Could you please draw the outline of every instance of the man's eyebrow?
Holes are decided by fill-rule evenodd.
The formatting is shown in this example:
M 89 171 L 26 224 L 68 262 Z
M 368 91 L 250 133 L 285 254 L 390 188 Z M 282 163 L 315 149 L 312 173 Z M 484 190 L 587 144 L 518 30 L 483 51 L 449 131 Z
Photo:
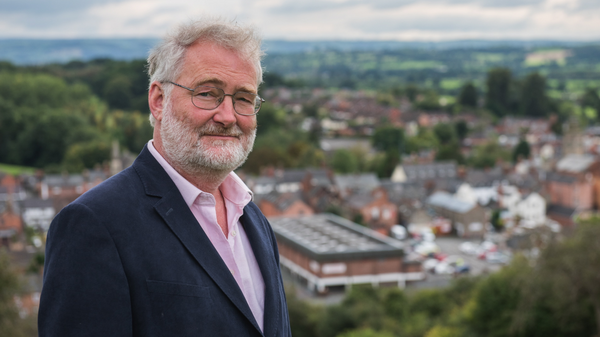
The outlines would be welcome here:
M 207 78 L 198 81 L 194 83 L 193 88 L 203 85 L 211 84 L 217 86 L 222 87 L 226 85 L 226 83 L 220 79 L 216 78 Z M 245 92 L 256 93 L 256 90 L 251 87 L 242 86 L 238 88 L 237 87 L 236 91 L 241 91 Z
M 194 87 L 200 86 L 201 85 L 205 85 L 208 83 L 221 86 L 224 86 L 225 84 L 223 81 L 217 78 L 205 78 L 194 83 Z

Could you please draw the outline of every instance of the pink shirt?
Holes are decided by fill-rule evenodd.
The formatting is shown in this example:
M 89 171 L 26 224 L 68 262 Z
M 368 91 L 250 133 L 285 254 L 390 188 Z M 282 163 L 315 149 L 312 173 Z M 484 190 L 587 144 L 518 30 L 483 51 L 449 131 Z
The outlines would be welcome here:
M 231 172 L 219 188 L 223 196 L 227 213 L 228 237 L 226 237 L 218 224 L 215 210 L 216 202 L 214 196 L 197 188 L 178 173 L 157 151 L 151 139 L 148 143 L 148 149 L 176 185 L 182 196 L 204 231 L 234 277 L 244 296 L 259 326 L 263 331 L 264 321 L 264 281 L 246 233 L 238 220 L 243 213 L 243 208 L 252 200 L 252 192 L 235 173 Z

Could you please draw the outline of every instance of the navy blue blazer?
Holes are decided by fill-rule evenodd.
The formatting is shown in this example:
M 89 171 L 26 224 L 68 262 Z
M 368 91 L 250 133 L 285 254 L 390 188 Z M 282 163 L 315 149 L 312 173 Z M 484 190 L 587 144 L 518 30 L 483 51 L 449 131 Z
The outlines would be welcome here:
M 265 287 L 264 320 L 264 335 L 260 329 L 237 283 L 191 212 L 171 179 L 145 147 L 132 166 L 89 191 L 61 211 L 52 222 L 48 233 L 43 287 L 38 318 L 40 336 L 97 336 L 106 337 L 135 336 L 145 337 L 162 336 L 291 336 L 276 240 L 269 223 L 254 203 L 247 205 L 240 220 L 247 234 L 264 279 Z

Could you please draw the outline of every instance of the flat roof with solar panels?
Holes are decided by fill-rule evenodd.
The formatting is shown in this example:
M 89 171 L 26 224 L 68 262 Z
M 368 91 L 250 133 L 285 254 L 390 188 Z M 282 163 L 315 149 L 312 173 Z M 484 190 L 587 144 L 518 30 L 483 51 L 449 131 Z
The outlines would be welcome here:
M 304 252 L 315 260 L 344 259 L 399 256 L 403 256 L 403 246 L 402 242 L 386 237 L 374 231 L 332 214 L 318 214 L 313 216 L 303 217 L 285 217 L 268 219 L 278 239 Z
M 375 284 L 389 282 L 396 283 L 400 286 L 404 286 L 405 281 L 419 280 L 424 278 L 420 265 L 404 261 L 403 243 L 395 239 L 388 237 L 336 215 L 326 213 L 300 217 L 275 217 L 268 219 L 276 235 L 279 247 L 281 264 L 292 272 L 307 281 L 309 288 L 322 292 L 329 286 L 369 283 Z

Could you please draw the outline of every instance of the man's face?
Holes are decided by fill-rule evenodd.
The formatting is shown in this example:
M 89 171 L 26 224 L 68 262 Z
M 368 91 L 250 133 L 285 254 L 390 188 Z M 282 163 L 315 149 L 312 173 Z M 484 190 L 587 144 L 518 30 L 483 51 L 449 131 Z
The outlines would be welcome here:
M 236 114 L 230 97 L 225 97 L 224 101 L 215 110 L 203 110 L 194 106 L 191 101 L 191 92 L 182 88 L 174 87 L 163 109 L 163 115 L 160 125 L 160 135 L 164 149 L 164 154 L 171 163 L 188 173 L 203 171 L 229 172 L 240 166 L 244 162 L 252 148 L 256 132 L 256 116 L 244 116 Z M 257 92 L 256 77 L 253 65 L 226 49 L 209 43 L 196 43 L 188 49 L 184 62 L 182 75 L 174 82 L 192 88 L 202 84 L 222 88 L 228 95 L 238 91 Z

